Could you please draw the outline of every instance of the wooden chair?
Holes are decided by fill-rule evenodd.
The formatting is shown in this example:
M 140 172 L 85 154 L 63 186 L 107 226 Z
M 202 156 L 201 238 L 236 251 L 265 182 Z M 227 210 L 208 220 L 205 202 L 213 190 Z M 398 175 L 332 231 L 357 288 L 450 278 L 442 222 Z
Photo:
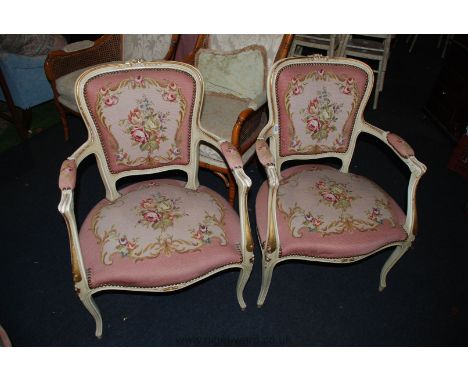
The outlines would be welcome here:
M 237 298 L 242 310 L 246 307 L 243 297 L 243 290 L 251 272 L 253 261 L 253 245 L 247 209 L 247 193 L 252 183 L 243 170 L 241 156 L 230 143 L 203 130 L 200 125 L 200 115 L 204 93 L 203 79 L 196 68 L 183 63 L 161 61 L 106 64 L 85 71 L 76 81 L 76 99 L 88 131 L 88 140 L 64 162 L 60 170 L 59 185 L 62 194 L 59 209 L 67 225 L 69 235 L 73 278 L 77 294 L 96 322 L 96 336 L 102 336 L 102 317 L 92 297 L 96 293 L 109 290 L 149 292 L 168 292 L 183 288 L 224 270 L 238 268 L 240 273 L 237 285 Z M 199 144 L 204 141 L 221 150 L 238 185 L 239 215 L 222 196 L 198 183 Z M 77 168 L 82 160 L 90 154 L 94 154 L 106 192 L 106 197 L 90 211 L 79 231 L 74 216 L 74 194 L 77 178 Z M 124 177 L 160 173 L 170 170 L 180 170 L 187 174 L 187 182 L 171 179 L 144 180 L 118 190 L 115 182 Z
M 374 71 L 377 75 L 377 80 L 375 86 L 374 93 L 373 110 L 377 109 L 379 95 L 383 88 L 388 60 L 390 56 L 390 46 L 392 38 L 392 35 L 345 35 L 340 43 L 340 46 L 337 53 L 337 57 L 349 57 L 368 60 L 377 61 L 379 66 Z
M 169 60 L 173 58 L 177 47 L 179 35 L 104 35 L 94 42 L 90 41 L 81 41 L 70 44 L 62 50 L 50 52 L 45 62 L 45 69 L 47 77 L 51 84 L 54 96 L 55 104 L 59 112 L 64 130 L 65 141 L 69 139 L 69 130 L 67 118 L 67 112 L 79 116 L 79 111 L 74 98 L 74 87 L 76 80 L 86 69 L 99 64 L 111 62 L 128 61 L 135 59 L 143 59 L 147 61 L 160 60 Z
M 253 157 L 255 150 L 254 144 L 260 130 L 267 123 L 266 95 L 266 77 L 269 69 L 275 61 L 287 56 L 293 39 L 293 35 L 200 35 L 195 49 L 196 53 L 192 54 L 186 62 L 193 63 L 201 71 L 205 81 L 205 97 L 201 120 L 203 127 L 233 144 L 240 153 L 245 163 Z M 208 145 L 202 143 L 200 165 L 218 174 L 229 188 L 229 202 L 233 205 L 236 192 L 236 185 L 227 165 L 218 152 Z
M 272 68 L 268 83 L 268 104 L 270 111 L 270 121 L 260 134 L 256 144 L 257 154 L 268 176 L 258 192 L 256 202 L 256 218 L 259 236 L 262 247 L 262 285 L 257 304 L 263 306 L 271 281 L 273 270 L 278 263 L 290 260 L 302 260 L 335 263 L 348 263 L 357 261 L 388 247 L 396 247 L 383 267 L 380 278 L 380 291 L 386 286 L 387 273 L 409 248 L 416 235 L 416 189 L 421 176 L 426 172 L 426 166 L 417 160 L 411 147 L 402 139 L 395 134 L 384 131 L 364 121 L 363 113 L 373 86 L 373 70 L 367 65 L 351 58 L 332 58 L 317 56 L 302 58 L 290 58 L 279 61 Z M 408 201 L 406 214 L 386 192 L 371 180 L 348 172 L 357 139 L 360 133 L 370 134 L 385 143 L 408 167 L 411 172 L 408 188 Z M 329 166 L 314 164 L 297 165 L 283 170 L 282 166 L 288 161 L 318 159 L 327 157 L 338 158 L 343 163 L 339 170 Z
M 341 35 L 331 34 L 308 34 L 298 35 L 296 34 L 292 43 L 289 56 L 304 56 L 304 48 L 312 48 L 310 49 L 325 51 L 327 56 L 334 57 L 340 45 L 340 41 Z

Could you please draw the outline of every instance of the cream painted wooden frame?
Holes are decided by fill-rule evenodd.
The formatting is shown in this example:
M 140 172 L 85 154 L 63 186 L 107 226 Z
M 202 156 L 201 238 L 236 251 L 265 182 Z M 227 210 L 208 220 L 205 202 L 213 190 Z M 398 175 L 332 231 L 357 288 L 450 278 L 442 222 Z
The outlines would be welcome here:
M 188 64 L 164 61 L 146 62 L 140 60 L 117 64 L 105 64 L 88 70 L 79 77 L 75 86 L 75 97 L 88 131 L 88 140 L 67 159 L 74 162 L 77 167 L 84 158 L 91 154 L 95 155 L 100 174 L 106 190 L 106 198 L 111 201 L 118 199 L 120 195 L 116 188 L 116 182 L 121 178 L 126 176 L 152 174 L 172 170 L 181 170 L 186 172 L 188 178 L 186 188 L 191 189 L 197 189 L 199 185 L 198 179 L 199 149 L 200 142 L 204 141 L 221 150 L 220 145 L 224 141 L 203 129 L 200 124 L 201 105 L 203 104 L 204 86 L 201 74 L 197 69 Z M 83 92 L 85 83 L 93 77 L 102 74 L 134 69 L 154 69 L 172 69 L 184 72 L 194 79 L 196 91 L 191 123 L 190 159 L 188 165 L 172 165 L 144 170 L 134 170 L 113 174 L 109 170 L 99 138 L 97 130 L 90 113 L 87 108 Z M 243 296 L 243 291 L 251 272 L 254 258 L 253 251 L 253 244 L 247 208 L 247 196 L 252 182 L 239 165 L 231 170 L 238 186 L 239 214 L 241 226 L 241 240 L 240 249 L 242 256 L 242 262 L 221 267 L 189 281 L 165 286 L 149 288 L 121 286 L 105 286 L 91 289 L 88 282 L 80 245 L 78 230 L 74 213 L 73 192 L 74 186 L 62 188 L 60 203 L 58 207 L 66 222 L 70 243 L 72 270 L 75 289 L 81 300 L 95 320 L 96 326 L 95 334 L 99 339 L 102 335 L 102 317 L 92 297 L 96 293 L 107 290 L 117 290 L 151 292 L 165 292 L 181 289 L 221 271 L 231 268 L 240 268 L 240 274 L 237 284 L 237 298 L 241 308 L 245 309 L 246 305 Z
M 314 55 L 309 57 L 297 58 L 286 58 L 273 65 L 267 83 L 268 106 L 270 113 L 269 121 L 259 135 L 257 142 L 268 141 L 272 160 L 263 163 L 268 179 L 269 190 L 268 197 L 268 218 L 266 239 L 262 246 L 262 284 L 257 303 L 259 307 L 263 306 L 270 284 L 274 267 L 279 263 L 286 260 L 301 260 L 336 263 L 348 263 L 358 261 L 388 247 L 397 246 L 385 263 L 381 271 L 379 291 L 382 291 L 386 286 L 386 278 L 389 271 L 410 247 L 415 237 L 417 226 L 416 199 L 416 191 L 419 180 L 426 171 L 426 166 L 417 160 L 415 156 L 404 157 L 388 143 L 387 137 L 389 133 L 364 121 L 363 113 L 373 87 L 373 70 L 363 62 L 348 58 L 330 58 L 319 55 Z M 281 244 L 279 236 L 276 217 L 277 193 L 281 177 L 281 168 L 284 163 L 290 160 L 307 160 L 328 157 L 334 157 L 342 160 L 341 172 L 347 173 L 354 151 L 357 138 L 361 132 L 369 134 L 381 140 L 407 165 L 411 173 L 407 194 L 407 205 L 406 220 L 403 227 L 407 234 L 407 239 L 404 241 L 388 244 L 370 253 L 358 256 L 334 259 L 313 257 L 301 255 L 280 257 Z M 306 64 L 310 63 L 348 64 L 363 69 L 368 75 L 369 83 L 358 110 L 347 151 L 343 153 L 331 152 L 312 155 L 279 156 L 279 127 L 278 108 L 276 101 L 275 81 L 282 68 L 297 64 Z

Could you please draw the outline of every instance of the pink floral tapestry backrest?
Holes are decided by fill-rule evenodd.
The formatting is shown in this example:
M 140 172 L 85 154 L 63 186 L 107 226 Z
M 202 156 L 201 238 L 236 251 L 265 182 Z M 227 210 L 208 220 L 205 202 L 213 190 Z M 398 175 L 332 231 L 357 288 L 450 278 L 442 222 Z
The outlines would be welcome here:
M 196 81 L 190 74 L 184 71 L 167 68 L 143 68 L 139 69 L 117 70 L 92 77 L 84 84 L 83 91 L 87 107 L 91 115 L 105 155 L 109 171 L 114 174 L 132 170 L 145 170 L 170 165 L 187 165 L 190 160 L 190 141 L 193 109 L 196 92 Z
M 274 93 L 278 111 L 277 119 L 279 124 L 280 142 L 279 152 L 281 156 L 296 155 L 311 155 L 331 152 L 344 153 L 348 149 L 358 111 L 369 84 L 369 72 L 358 66 L 342 63 L 328 63 L 327 62 L 292 63 L 281 68 L 273 79 Z

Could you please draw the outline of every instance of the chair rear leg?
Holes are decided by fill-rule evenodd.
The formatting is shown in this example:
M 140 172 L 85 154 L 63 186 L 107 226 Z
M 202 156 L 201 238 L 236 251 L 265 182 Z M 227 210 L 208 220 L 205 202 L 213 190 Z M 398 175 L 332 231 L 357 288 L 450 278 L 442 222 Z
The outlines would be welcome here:
M 241 269 L 237 284 L 237 298 L 240 306 L 242 310 L 245 310 L 246 306 L 245 300 L 244 300 L 243 296 L 243 292 L 246 284 L 250 276 L 252 270 L 253 264 L 253 258 L 252 256 L 252 260 L 248 262 L 244 262 Z
M 260 308 L 262 307 L 265 301 L 266 297 L 268 293 L 271 282 L 273 270 L 275 266 L 276 265 L 274 261 L 267 261 L 263 260 L 262 279 L 262 283 L 260 292 L 258 298 L 257 303 L 257 307 Z
M 380 280 L 379 291 L 383 291 L 386 286 L 386 278 L 388 273 L 391 269 L 397 262 L 406 252 L 409 248 L 411 244 L 410 242 L 405 242 L 405 243 L 396 247 L 390 256 L 385 263 L 381 271 Z
M 95 333 L 96 337 L 100 339 L 102 336 L 102 317 L 99 310 L 92 297 L 92 293 L 88 290 L 86 291 L 81 291 L 79 294 L 80 299 L 86 308 L 95 320 L 96 325 L 96 329 Z
M 69 129 L 67 117 L 66 112 L 63 108 L 58 101 L 55 101 L 55 104 L 60 116 L 60 119 L 63 127 L 64 133 L 64 137 L 65 141 L 68 141 L 69 139 Z

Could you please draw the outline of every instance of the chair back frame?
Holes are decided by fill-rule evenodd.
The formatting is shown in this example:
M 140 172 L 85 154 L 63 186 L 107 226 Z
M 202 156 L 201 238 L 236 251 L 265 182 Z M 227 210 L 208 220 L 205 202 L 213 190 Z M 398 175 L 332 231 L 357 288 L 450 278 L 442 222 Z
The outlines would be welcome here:
M 199 105 L 203 104 L 204 86 L 200 72 L 188 64 L 162 61 L 153 62 L 133 61 L 122 64 L 105 64 L 85 71 L 78 79 L 75 86 L 75 94 L 77 103 L 88 131 L 88 139 L 79 150 L 75 158 L 77 165 L 84 156 L 91 154 L 95 154 L 98 166 L 106 191 L 106 198 L 112 201 L 120 196 L 116 188 L 116 182 L 120 179 L 128 176 L 153 174 L 173 170 L 180 170 L 185 172 L 188 178 L 186 188 L 195 189 L 199 186 L 198 177 L 198 145 L 203 134 L 200 129 L 200 119 L 201 109 Z M 187 164 L 175 165 L 164 165 L 148 169 L 127 170 L 112 174 L 108 164 L 95 122 L 91 113 L 86 104 L 84 89 L 87 82 L 96 77 L 110 73 L 116 73 L 130 69 L 175 69 L 189 75 L 194 81 L 194 87 L 195 91 L 191 119 L 188 124 L 191 136 L 189 140 L 189 159 Z
M 283 164 L 291 160 L 307 160 L 334 157 L 340 159 L 342 162 L 341 172 L 348 172 L 349 167 L 354 151 L 357 138 L 362 129 L 364 123 L 363 114 L 373 87 L 373 73 L 371 68 L 363 62 L 347 58 L 331 58 L 320 55 L 315 55 L 305 58 L 286 58 L 279 61 L 273 65 L 267 85 L 267 91 L 268 103 L 270 114 L 269 120 L 267 125 L 260 134 L 260 137 L 270 138 L 270 149 L 275 159 L 277 175 L 281 180 L 281 169 Z M 314 64 L 352 65 L 365 71 L 368 77 L 368 81 L 356 115 L 352 128 L 349 141 L 348 146 L 345 152 L 327 152 L 316 154 L 298 154 L 282 156 L 280 153 L 280 129 L 287 128 L 279 124 L 279 113 L 276 95 L 277 91 L 275 83 L 283 68 L 293 65 L 310 65 L 312 58 Z

